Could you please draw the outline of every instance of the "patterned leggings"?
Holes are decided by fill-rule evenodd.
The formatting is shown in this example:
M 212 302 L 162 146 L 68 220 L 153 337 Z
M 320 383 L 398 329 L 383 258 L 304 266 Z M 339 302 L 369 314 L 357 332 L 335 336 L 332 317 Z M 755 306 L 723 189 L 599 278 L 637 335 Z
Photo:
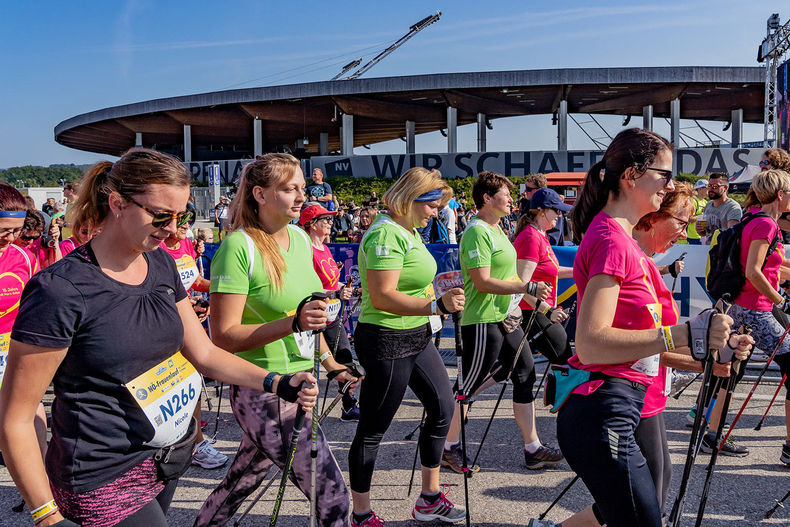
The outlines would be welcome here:
M 296 404 L 282 401 L 275 395 L 244 387 L 231 386 L 230 396 L 233 412 L 244 433 L 240 446 L 231 466 L 223 481 L 211 494 L 201 508 L 195 523 L 197 527 L 225 525 L 245 499 L 258 487 L 272 465 L 284 466 L 297 408 Z M 319 426 L 318 439 L 317 476 L 317 520 L 319 525 L 333 527 L 349 526 L 350 498 L 342 473 Z M 291 480 L 309 499 L 311 479 L 311 414 L 308 414 L 303 426 L 292 467 Z

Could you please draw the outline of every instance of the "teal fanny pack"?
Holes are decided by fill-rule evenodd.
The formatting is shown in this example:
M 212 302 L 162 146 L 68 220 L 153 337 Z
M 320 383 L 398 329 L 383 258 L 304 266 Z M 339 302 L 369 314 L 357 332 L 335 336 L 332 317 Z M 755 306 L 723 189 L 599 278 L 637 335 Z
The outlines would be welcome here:
M 601 380 L 625 384 L 638 391 L 645 393 L 648 387 L 640 383 L 623 378 L 610 376 L 601 372 L 592 372 L 573 368 L 567 365 L 555 365 L 550 366 L 550 371 L 547 377 L 544 393 L 544 406 L 551 406 L 550 413 L 557 413 L 577 387 L 587 382 Z
M 591 372 L 584 370 L 574 369 L 567 365 L 551 365 L 544 392 L 544 406 L 551 406 L 550 413 L 556 413 L 565 403 L 573 391 L 579 386 L 591 380 Z

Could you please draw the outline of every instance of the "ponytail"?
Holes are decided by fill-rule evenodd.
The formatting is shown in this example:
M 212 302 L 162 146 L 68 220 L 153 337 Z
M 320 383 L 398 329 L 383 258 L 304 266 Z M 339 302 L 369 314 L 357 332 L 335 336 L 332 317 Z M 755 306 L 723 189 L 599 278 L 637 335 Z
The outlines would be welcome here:
M 747 210 L 755 206 L 759 207 L 763 205 L 758 198 L 754 189 L 750 188 L 747 193 L 746 197 L 742 205 L 742 210 Z
M 91 167 L 81 180 L 80 187 L 81 191 L 75 204 L 69 208 L 65 221 L 73 226 L 72 231 L 78 232 L 78 225 L 99 225 L 109 213 L 109 205 L 108 198 L 112 190 L 107 183 L 108 176 L 113 167 L 113 163 L 108 161 L 100 161 Z
M 588 172 L 575 207 L 570 215 L 574 237 L 580 241 L 593 219 L 606 205 L 610 199 L 617 199 L 620 194 L 620 182 L 626 170 L 631 167 L 641 174 L 651 166 L 656 156 L 663 151 L 672 151 L 672 144 L 664 138 L 651 131 L 637 128 L 630 128 L 622 131 L 613 139 L 601 160 L 593 165 Z
M 619 177 L 615 176 L 607 178 L 606 173 L 602 174 L 606 164 L 605 157 L 590 168 L 586 176 L 576 204 L 571 213 L 571 221 L 573 236 L 580 241 L 595 216 L 601 211 L 608 201 L 610 192 L 616 197 L 619 195 Z

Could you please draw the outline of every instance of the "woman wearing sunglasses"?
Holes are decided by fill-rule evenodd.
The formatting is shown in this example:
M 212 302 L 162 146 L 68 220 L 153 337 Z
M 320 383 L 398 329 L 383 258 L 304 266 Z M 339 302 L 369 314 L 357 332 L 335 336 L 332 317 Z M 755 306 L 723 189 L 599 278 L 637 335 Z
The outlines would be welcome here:
M 692 319 L 689 325 L 674 325 L 662 306 L 673 301 L 652 260 L 648 258 L 632 237 L 634 227 L 643 216 L 660 208 L 663 198 L 675 188 L 672 179 L 672 145 L 663 138 L 647 130 L 629 129 L 619 133 L 613 140 L 601 160 L 589 170 L 572 215 L 574 234 L 581 242 L 574 264 L 574 279 L 578 288 L 579 305 L 575 355 L 569 361 L 572 392 L 560 407 L 557 424 L 560 447 L 569 465 L 583 480 L 598 505 L 602 520 L 610 527 L 660 527 L 662 523 L 655 485 L 635 438 L 647 388 L 659 373 L 660 357 L 663 352 L 686 347 L 693 339 L 703 339 L 698 358 L 702 359 L 709 348 L 719 349 L 726 344 L 733 320 L 725 315 L 714 315 L 707 311 Z M 733 338 L 733 346 L 741 344 Z
M 278 373 L 306 372 L 314 368 L 315 338 L 320 338 L 320 360 L 324 368 L 341 382 L 357 380 L 330 353 L 322 334 L 305 334 L 307 330 L 325 329 L 327 303 L 322 300 L 310 300 L 312 293 L 323 291 L 322 282 L 314 271 L 311 241 L 303 229 L 289 223 L 298 218 L 305 199 L 305 180 L 298 160 L 291 155 L 271 153 L 259 157 L 245 166 L 229 214 L 230 230 L 212 261 L 212 314 L 210 322 L 213 340 L 248 361 Z M 286 404 L 259 388 L 233 385 L 230 389 L 231 406 L 243 433 L 237 453 L 224 479 L 208 498 L 198 514 L 196 527 L 225 525 L 248 495 L 253 492 L 273 465 L 284 466 L 297 408 L 296 404 Z M 317 523 L 322 526 L 337 527 L 348 525 L 349 497 L 342 473 L 319 426 L 317 439 L 316 478 Z M 292 467 L 293 481 L 309 500 L 311 491 L 311 440 L 299 440 Z M 311 430 L 309 415 L 303 430 Z
M 308 234 L 312 243 L 313 266 L 322 283 L 324 290 L 331 292 L 336 292 L 337 298 L 347 302 L 352 297 L 353 287 L 349 287 L 339 282 L 341 268 L 334 259 L 328 246 L 324 243 L 328 238 L 332 230 L 333 216 L 337 215 L 338 211 L 329 211 L 319 204 L 315 204 L 304 207 L 299 218 L 299 222 Z M 342 364 L 350 364 L 353 360 L 349 339 L 343 324 L 343 311 L 335 320 L 326 326 L 324 333 L 328 345 L 336 360 Z M 347 391 L 343 396 L 342 401 L 341 422 L 359 421 L 359 410 L 357 406 L 357 400 Z M 342 387 L 343 382 L 338 382 L 338 390 Z
M 4 389 L 0 391 L 0 445 L 7 465 L 38 526 L 61 525 L 144 527 L 165 527 L 165 515 L 180 475 L 190 464 L 196 423 L 191 418 L 201 388 L 200 371 L 224 382 L 275 391 L 284 399 L 313 407 L 317 389 L 298 389 L 302 382 L 316 380 L 307 373 L 269 377 L 270 373 L 213 345 L 195 317 L 172 257 L 157 249 L 185 217 L 190 178 L 183 164 L 173 157 L 147 149 L 132 149 L 114 163 L 100 162 L 87 173 L 74 213 L 74 220 L 103 227 L 101 234 L 69 256 L 35 275 L 25 290 L 13 330 Z M 52 435 L 45 466 L 28 445 L 34 440 L 33 414 L 50 381 L 54 383 L 55 399 L 52 409 Z
M 663 412 L 672 384 L 671 368 L 696 371 L 701 371 L 701 364 L 690 357 L 688 350 L 677 350 L 661 353 L 658 374 L 645 393 L 640 419 L 634 434 L 635 442 L 645 459 L 656 490 L 657 499 L 663 517 L 672 471 Z M 668 251 L 676 242 L 686 236 L 686 228 L 694 206 L 692 187 L 683 183 L 675 183 L 675 189 L 665 195 L 658 211 L 649 213 L 640 219 L 633 229 L 634 239 L 645 254 L 650 256 Z M 560 523 L 532 519 L 526 527 L 600 527 L 604 522 L 599 506 L 596 504 Z M 679 316 L 676 304 L 669 293 L 659 294 L 663 323 L 676 324 Z M 730 372 L 730 364 L 714 364 L 714 374 L 726 378 Z M 744 358 L 749 354 L 739 352 L 738 358 Z M 657 282 L 657 288 L 666 289 L 661 283 Z
M 31 211 L 27 214 L 23 231 L 14 243 L 19 246 L 27 249 L 33 254 L 40 270 L 59 260 L 63 257 L 58 241 L 60 234 L 60 229 L 55 222 L 50 222 L 48 237 L 42 236 L 46 224 L 37 211 Z

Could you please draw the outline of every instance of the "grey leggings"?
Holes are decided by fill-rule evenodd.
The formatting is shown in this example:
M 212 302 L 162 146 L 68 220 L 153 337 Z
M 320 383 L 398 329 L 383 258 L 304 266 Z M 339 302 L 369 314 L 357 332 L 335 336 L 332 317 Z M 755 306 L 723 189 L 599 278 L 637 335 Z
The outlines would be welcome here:
M 225 525 L 245 499 L 259 486 L 272 464 L 282 468 L 285 462 L 297 408 L 296 404 L 282 401 L 276 395 L 238 386 L 230 386 L 230 396 L 233 412 L 244 433 L 237 453 L 230 468 L 223 481 L 210 495 L 199 511 L 195 526 L 208 526 Z M 317 519 L 320 526 L 340 527 L 349 525 L 349 494 L 340 469 L 319 426 L 318 437 L 317 478 Z M 309 499 L 311 479 L 311 414 L 308 414 L 301 433 L 292 467 L 291 480 Z

